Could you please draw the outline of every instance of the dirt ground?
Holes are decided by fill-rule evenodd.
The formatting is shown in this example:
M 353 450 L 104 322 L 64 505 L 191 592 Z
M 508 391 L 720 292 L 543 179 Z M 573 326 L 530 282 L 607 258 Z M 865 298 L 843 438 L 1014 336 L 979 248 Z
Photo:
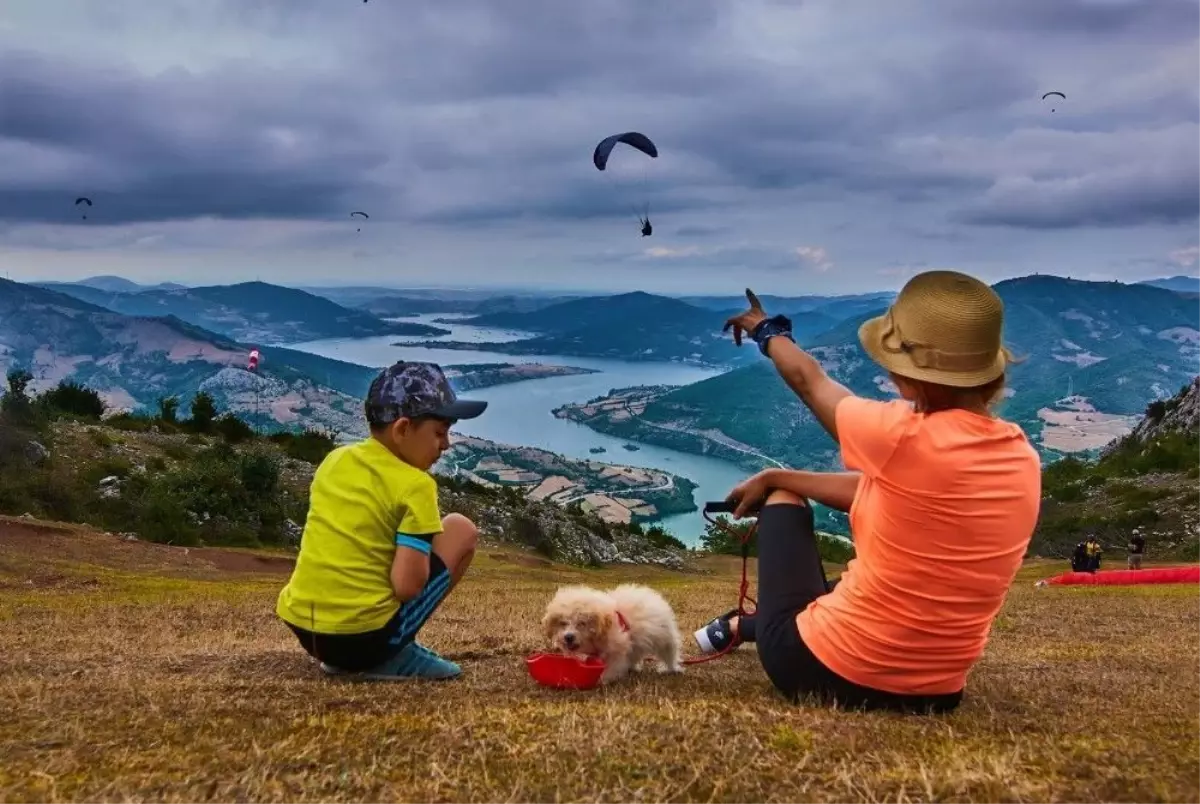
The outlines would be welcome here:
M 421 640 L 463 664 L 463 678 L 441 683 L 368 684 L 325 679 L 273 615 L 273 602 L 292 562 L 288 555 L 147 545 L 71 527 L 0 518 L 0 801 L 346 801 L 371 800 L 462 801 L 796 801 L 1197 801 L 1200 797 L 1200 590 L 1192 586 L 1034 589 L 1033 581 L 1063 569 L 1043 563 L 1026 567 L 1011 594 L 959 712 L 938 718 L 856 713 L 786 702 L 773 695 L 752 651 L 746 649 L 673 677 L 644 674 L 599 692 L 558 692 L 537 687 L 527 676 L 521 657 L 539 647 L 538 617 L 557 583 L 584 582 L 602 586 L 630 580 L 651 583 L 670 599 L 686 632 L 736 600 L 737 560 L 704 559 L 699 572 L 673 573 L 644 567 L 568 568 L 508 548 L 488 547 L 480 553 L 470 575 L 429 624 Z

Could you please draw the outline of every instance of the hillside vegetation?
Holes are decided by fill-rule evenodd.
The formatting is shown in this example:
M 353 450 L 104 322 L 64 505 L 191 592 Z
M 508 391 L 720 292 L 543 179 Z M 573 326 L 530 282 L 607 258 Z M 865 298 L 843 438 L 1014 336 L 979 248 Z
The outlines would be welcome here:
M 23 389 L 20 373 L 9 376 L 10 389 L 0 401 L 0 513 L 87 524 L 146 540 L 180 545 L 297 546 L 307 513 L 308 491 L 316 465 L 335 446 L 331 434 L 320 431 L 276 432 L 261 437 L 235 415 L 219 414 L 211 397 L 201 394 L 191 401 L 191 417 L 183 419 L 174 400 L 164 400 L 157 416 L 120 415 L 100 421 L 103 405 L 94 391 L 68 383 L 31 400 Z M 583 564 L 626 562 L 682 566 L 682 545 L 658 528 L 608 523 L 582 509 L 528 499 L 520 491 L 499 489 L 439 476 L 443 512 L 460 512 L 472 518 L 490 538 L 522 546 L 542 556 Z
M 1114 563 L 1121 564 L 1129 538 L 1136 531 L 1144 535 L 1149 558 L 1200 561 L 1200 376 L 1170 399 L 1152 402 L 1137 429 L 1111 446 L 1095 463 L 1068 457 L 1046 468 L 1043 477 L 1044 498 L 1038 527 L 1030 550 L 1038 555 L 1068 557 L 1076 544 L 1092 534 L 1098 537 Z

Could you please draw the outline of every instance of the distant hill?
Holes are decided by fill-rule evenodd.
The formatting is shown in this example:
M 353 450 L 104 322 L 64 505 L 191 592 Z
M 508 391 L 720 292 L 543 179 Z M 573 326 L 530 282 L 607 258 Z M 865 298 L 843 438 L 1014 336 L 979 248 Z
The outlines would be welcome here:
M 753 349 L 734 347 L 722 329 L 725 319 L 739 310 L 735 307 L 724 311 L 701 308 L 673 298 L 640 292 L 581 298 L 556 304 L 531 312 L 500 312 L 476 316 L 464 321 L 472 325 L 520 330 L 541 333 L 536 337 L 522 340 L 492 343 L 438 343 L 438 348 L 484 350 L 523 355 L 555 354 L 639 361 L 670 361 L 721 366 L 735 366 L 751 361 L 757 356 Z M 802 341 L 830 327 L 832 320 L 818 313 L 799 314 L 794 321 L 797 335 Z
M 479 289 L 465 288 L 412 288 L 368 286 L 318 286 L 296 285 L 291 287 L 331 300 L 346 307 L 364 307 L 385 298 L 412 299 L 428 302 L 448 302 L 453 305 L 464 303 L 483 303 L 492 299 L 515 298 L 544 306 L 548 304 L 580 297 L 585 294 L 509 290 L 494 288 Z M 430 312 L 451 312 L 449 308 L 444 307 Z
M 1149 285 L 1178 292 L 1193 293 L 1200 293 L 1200 278 L 1192 276 L 1180 275 L 1175 276 L 1148 280 L 1144 280 L 1138 284 Z
M 58 288 L 76 286 L 91 288 L 110 293 L 135 293 L 150 290 L 165 290 L 182 289 L 187 286 L 176 283 L 166 282 L 149 285 L 140 284 L 119 276 L 105 275 L 92 277 L 74 282 L 46 282 L 38 284 L 44 287 Z
M 1129 429 L 1150 400 L 1166 397 L 1195 374 L 1200 353 L 1200 310 L 1194 302 L 1175 293 L 1151 286 L 1084 282 L 1041 276 L 1000 282 L 995 287 L 1006 303 L 1006 339 L 1026 361 L 1010 370 L 1011 395 L 1001 412 L 1021 424 L 1037 446 L 1049 453 L 1064 450 L 1093 450 Z M 666 394 L 649 403 L 640 417 L 648 426 L 633 435 L 628 422 L 620 423 L 621 435 L 693 451 L 720 451 L 720 438 L 739 443 L 793 466 L 820 467 L 836 464 L 836 447 L 767 362 L 750 351 L 755 360 L 752 364 Z M 883 399 L 893 394 L 884 372 L 866 357 L 857 340 L 858 326 L 873 313 L 847 320 L 811 340 L 810 349 L 832 375 L 859 394 Z M 759 464 L 745 457 L 747 466 Z
M 430 336 L 447 334 L 448 330 L 423 324 L 387 322 L 365 311 L 345 308 L 327 299 L 302 291 L 260 282 L 248 282 L 232 285 L 132 292 L 109 292 L 85 285 L 38 285 L 127 315 L 142 316 L 172 316 L 246 343 L 277 344 L 335 337 L 363 337 L 387 335 Z
M 479 315 L 498 313 L 528 313 L 570 300 L 577 297 L 537 296 L 500 296 L 477 299 L 431 298 L 391 295 L 370 299 L 357 304 L 358 308 L 382 317 L 392 317 L 433 313 L 468 313 Z
M 829 296 L 809 295 L 793 297 L 769 295 L 758 295 L 765 308 L 774 313 L 782 313 L 794 319 L 804 318 L 804 314 L 820 314 L 832 324 L 844 319 L 864 314 L 889 304 L 895 297 L 895 292 L 880 292 Z M 722 311 L 743 309 L 746 302 L 744 295 L 730 296 L 691 296 L 679 297 L 684 301 L 695 306 Z
M 721 316 L 670 298 L 636 292 L 612 296 L 580 299 L 552 305 L 536 312 L 505 312 L 476 316 L 465 321 L 472 325 L 522 330 L 541 333 L 534 338 L 496 343 L 437 343 L 439 348 L 491 351 L 519 355 L 555 354 L 637 361 L 672 361 L 722 365 L 736 364 L 746 359 L 720 337 Z
M 178 396 L 184 408 L 199 389 L 211 393 L 221 406 L 251 420 L 257 410 L 260 425 L 294 427 L 318 425 L 349 434 L 362 429 L 361 401 L 378 369 L 281 347 L 263 346 L 258 375 L 245 370 L 251 346 L 172 317 L 126 316 L 70 296 L 30 285 L 0 280 L 0 377 L 15 368 L 28 370 L 35 376 L 30 390 L 38 394 L 67 379 L 95 388 L 112 410 L 156 409 L 159 397 Z M 475 364 L 445 366 L 452 383 L 461 391 L 541 377 L 588 373 L 585 369 L 546 365 Z
M 341 429 L 361 421 L 361 394 L 373 373 L 372 369 L 284 349 L 264 347 L 258 376 L 245 369 L 250 346 L 173 317 L 125 316 L 64 294 L 0 279 L 0 371 L 23 367 L 35 375 L 31 390 L 39 393 L 68 378 L 97 390 L 113 410 L 155 409 L 159 397 L 178 396 L 185 407 L 197 390 L 208 390 L 224 408 L 248 415 L 258 407 L 263 417 L 285 426 L 305 423 Z

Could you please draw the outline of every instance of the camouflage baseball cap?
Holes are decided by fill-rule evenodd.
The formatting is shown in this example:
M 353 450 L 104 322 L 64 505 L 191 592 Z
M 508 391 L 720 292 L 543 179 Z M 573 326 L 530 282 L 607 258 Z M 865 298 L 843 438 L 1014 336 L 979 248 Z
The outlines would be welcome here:
M 370 425 L 386 424 L 402 418 L 415 418 L 425 416 L 454 420 L 474 418 L 484 412 L 488 402 L 458 399 L 441 367 L 432 363 L 400 361 L 382 371 L 371 384 L 364 406 L 366 417 Z

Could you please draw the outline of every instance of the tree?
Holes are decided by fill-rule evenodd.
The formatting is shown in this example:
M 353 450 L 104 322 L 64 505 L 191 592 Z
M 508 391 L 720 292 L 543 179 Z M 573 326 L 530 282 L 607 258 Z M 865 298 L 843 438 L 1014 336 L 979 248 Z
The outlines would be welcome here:
M 191 404 L 191 416 L 190 423 L 192 428 L 197 432 L 206 433 L 210 431 L 217 416 L 217 411 L 215 401 L 211 395 L 203 391 L 199 391 L 193 398 Z
M 31 405 L 27 392 L 28 386 L 34 378 L 29 371 L 22 369 L 14 369 L 9 372 L 7 376 L 8 391 L 0 401 L 0 411 L 11 416 L 27 418 L 31 412 Z
M 736 521 L 724 516 L 716 517 L 716 522 L 708 524 L 705 531 L 700 540 L 702 548 L 709 552 L 720 554 L 741 555 L 742 541 L 745 537 L 754 523 L 748 520 Z M 757 539 L 751 535 L 749 546 L 749 556 L 757 556 Z
M 164 422 L 175 424 L 177 420 L 178 404 L 178 399 L 175 397 L 162 397 L 158 400 L 159 410 L 159 419 Z

